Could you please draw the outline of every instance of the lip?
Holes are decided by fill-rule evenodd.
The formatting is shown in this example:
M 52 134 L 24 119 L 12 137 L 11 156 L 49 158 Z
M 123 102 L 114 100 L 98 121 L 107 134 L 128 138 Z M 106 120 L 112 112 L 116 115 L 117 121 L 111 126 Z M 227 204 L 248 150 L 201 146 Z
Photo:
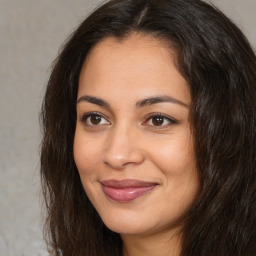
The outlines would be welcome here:
M 140 180 L 130 179 L 127 179 L 123 180 L 105 180 L 100 182 L 102 186 L 104 192 L 106 196 L 115 201 L 120 202 L 127 202 L 132 201 L 140 197 L 154 189 L 158 184 L 157 183 L 149 182 L 145 182 Z

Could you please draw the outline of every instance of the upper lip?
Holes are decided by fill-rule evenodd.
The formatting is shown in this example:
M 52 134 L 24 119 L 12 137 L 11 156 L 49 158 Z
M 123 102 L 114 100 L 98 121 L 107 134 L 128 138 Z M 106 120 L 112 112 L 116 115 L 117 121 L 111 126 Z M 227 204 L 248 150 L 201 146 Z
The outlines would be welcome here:
M 117 180 L 112 179 L 110 180 L 104 180 L 100 182 L 101 184 L 105 186 L 119 189 L 128 188 L 135 188 L 144 187 L 155 186 L 158 184 L 154 182 L 150 182 L 133 179 L 129 179 Z

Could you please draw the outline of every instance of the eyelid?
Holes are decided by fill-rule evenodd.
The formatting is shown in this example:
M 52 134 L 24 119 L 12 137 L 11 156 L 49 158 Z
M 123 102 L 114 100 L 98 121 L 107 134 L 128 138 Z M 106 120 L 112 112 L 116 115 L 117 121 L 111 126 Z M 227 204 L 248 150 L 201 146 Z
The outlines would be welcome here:
M 112 123 L 110 122 L 108 117 L 107 117 L 101 113 L 93 111 L 90 112 L 87 112 L 81 115 L 81 117 L 79 119 L 80 122 L 84 123 L 87 119 L 89 117 L 93 115 L 95 115 L 99 116 L 103 118 L 110 124 Z M 96 126 L 100 126 L 100 124 L 98 125 L 94 125 Z
M 168 120 L 170 124 L 166 125 L 159 126 L 149 125 L 152 126 L 159 129 L 164 128 L 170 125 L 175 125 L 179 123 L 176 119 L 168 115 L 161 113 L 151 113 L 146 116 L 146 121 L 143 122 L 143 124 L 147 123 L 149 120 L 155 117 L 161 117 Z
M 167 123 L 169 124 L 162 125 L 156 126 L 158 125 L 147 125 L 158 129 L 162 129 L 172 125 L 175 125 L 179 123 L 176 119 L 171 116 L 161 113 L 155 112 L 153 113 L 149 113 L 145 118 L 146 120 L 141 124 L 145 126 L 146 126 L 149 121 L 155 117 L 161 117 L 169 122 Z M 89 116 L 95 115 L 99 116 L 107 121 L 108 124 L 111 124 L 108 117 L 107 117 L 103 114 L 99 112 L 93 111 L 90 112 L 87 112 L 81 115 L 81 116 L 79 119 L 79 121 L 83 123 L 84 125 L 91 126 L 100 127 L 98 126 L 107 125 L 105 124 L 101 124 L 95 125 L 85 124 L 85 122 Z

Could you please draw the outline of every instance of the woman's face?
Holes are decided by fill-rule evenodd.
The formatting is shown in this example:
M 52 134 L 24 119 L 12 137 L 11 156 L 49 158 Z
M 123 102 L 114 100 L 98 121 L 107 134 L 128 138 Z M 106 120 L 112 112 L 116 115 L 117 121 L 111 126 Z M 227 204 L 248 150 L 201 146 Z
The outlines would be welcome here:
M 121 234 L 135 234 L 139 235 L 172 230 L 180 225 L 182 218 L 195 199 L 199 186 L 199 181 L 196 165 L 193 141 L 189 117 L 191 99 L 188 84 L 175 67 L 174 56 L 164 43 L 151 37 L 136 34 L 130 36 L 122 41 L 112 38 L 105 39 L 96 45 L 90 53 L 83 65 L 80 76 L 77 103 L 77 120 L 74 143 L 74 157 L 85 192 L 106 225 L 112 230 Z

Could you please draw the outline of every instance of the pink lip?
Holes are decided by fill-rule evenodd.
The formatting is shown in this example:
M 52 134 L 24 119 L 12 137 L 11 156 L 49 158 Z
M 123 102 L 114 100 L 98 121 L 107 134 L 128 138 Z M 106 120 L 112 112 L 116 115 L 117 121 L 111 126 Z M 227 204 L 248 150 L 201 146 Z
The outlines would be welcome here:
M 124 180 L 106 180 L 101 182 L 103 189 L 104 193 L 110 198 L 115 201 L 122 202 L 128 202 L 134 200 L 139 197 L 147 193 L 153 189 L 158 185 L 157 183 L 147 182 L 131 179 L 126 179 Z

